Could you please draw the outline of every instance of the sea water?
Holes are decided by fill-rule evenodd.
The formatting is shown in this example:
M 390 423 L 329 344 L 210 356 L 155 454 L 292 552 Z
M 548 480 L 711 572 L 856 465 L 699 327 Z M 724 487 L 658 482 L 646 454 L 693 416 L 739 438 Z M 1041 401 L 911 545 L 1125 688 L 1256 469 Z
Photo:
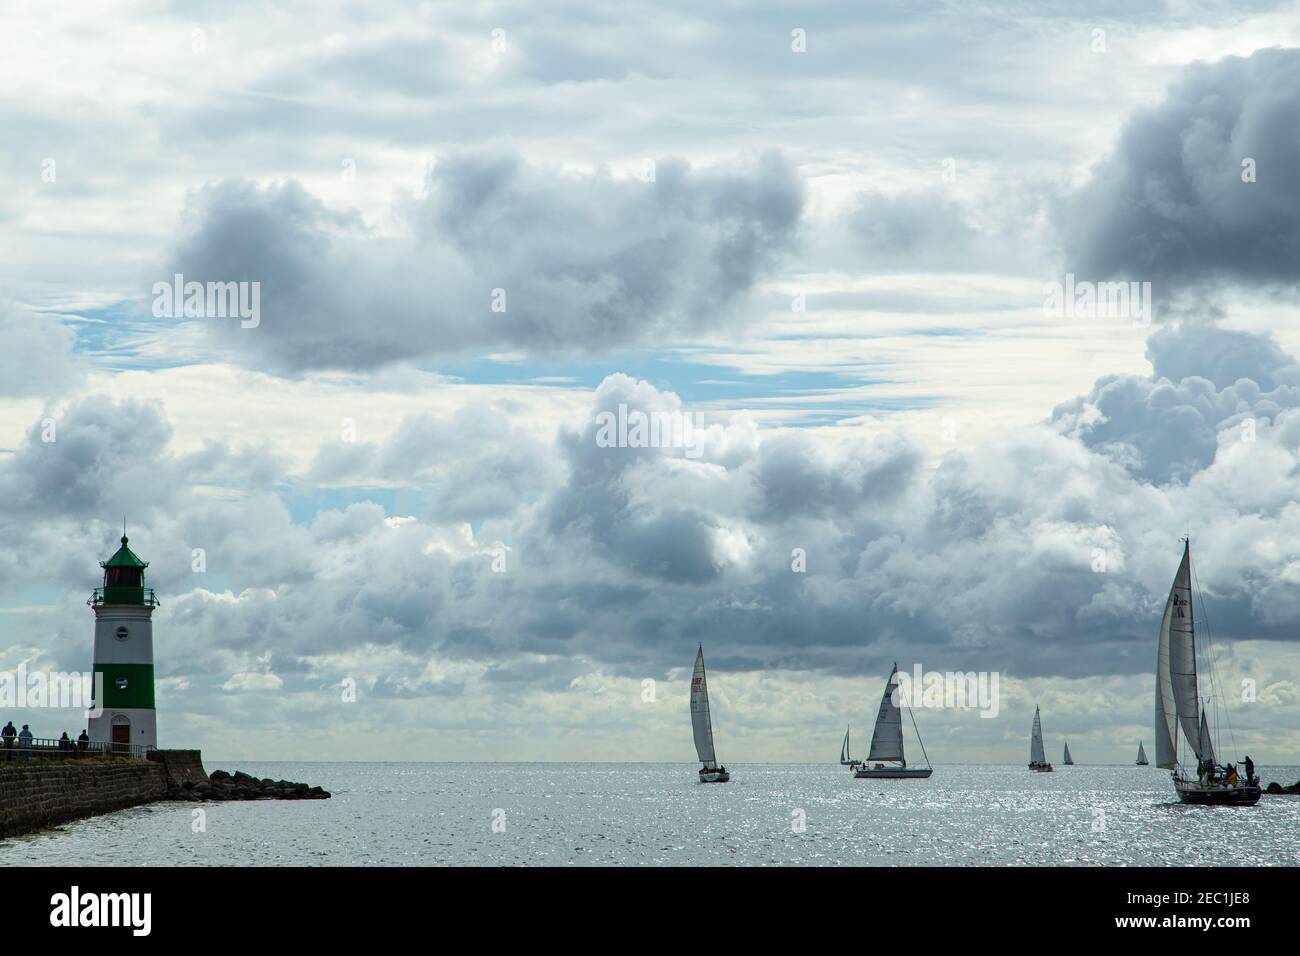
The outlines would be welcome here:
M 692 764 L 241 763 L 231 764 L 255 775 L 316 783 L 333 792 L 332 800 L 154 804 L 65 825 L 29 836 L 0 841 L 0 865 L 838 865 L 1275 865 L 1300 863 L 1300 797 L 1263 797 L 1256 808 L 1186 807 L 1178 803 L 1167 773 L 1150 767 L 1077 765 L 1038 775 L 1021 766 L 938 766 L 930 780 L 858 780 L 838 765 L 730 765 L 731 783 L 701 786 Z M 1296 782 L 1300 768 L 1259 767 L 1262 781 Z

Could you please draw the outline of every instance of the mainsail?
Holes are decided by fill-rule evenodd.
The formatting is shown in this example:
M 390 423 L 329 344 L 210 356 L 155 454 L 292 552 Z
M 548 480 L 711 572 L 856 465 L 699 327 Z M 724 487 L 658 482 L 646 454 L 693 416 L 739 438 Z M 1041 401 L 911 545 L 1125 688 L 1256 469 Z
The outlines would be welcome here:
M 902 732 L 901 711 L 895 698 L 897 668 L 895 664 L 884 690 L 871 742 L 868 760 L 904 761 L 904 754 Z
M 1201 749 L 1200 714 L 1196 673 L 1194 628 L 1191 595 L 1190 556 L 1189 543 L 1185 543 L 1184 553 L 1170 591 L 1160 629 L 1158 645 L 1155 708 L 1155 726 L 1157 766 L 1172 770 L 1178 765 L 1176 744 L 1178 727 L 1182 728 L 1184 738 L 1196 753 L 1198 760 L 1207 759 Z
M 1030 763 L 1042 765 L 1047 763 L 1044 749 L 1039 708 L 1036 706 L 1035 714 L 1032 729 Z
M 1068 742 L 1066 742 L 1064 746 L 1064 752 L 1063 763 L 1067 765 L 1072 765 L 1073 761 L 1068 746 Z
M 1143 746 L 1142 742 L 1140 742 L 1138 754 L 1136 763 L 1145 765 L 1148 764 L 1148 759 Z
M 1216 760 L 1206 717 L 1206 712 L 1202 710 L 1199 734 L 1200 745 L 1198 751 L 1201 760 L 1205 760 L 1213 764 Z
M 840 760 L 841 764 L 849 763 L 850 759 L 849 753 L 850 749 L 849 728 L 846 727 L 846 734 L 843 742 L 841 756 Z
M 706 769 L 713 770 L 717 769 L 706 681 L 702 645 L 697 654 L 692 682 L 690 703 L 695 744 L 698 756 Z

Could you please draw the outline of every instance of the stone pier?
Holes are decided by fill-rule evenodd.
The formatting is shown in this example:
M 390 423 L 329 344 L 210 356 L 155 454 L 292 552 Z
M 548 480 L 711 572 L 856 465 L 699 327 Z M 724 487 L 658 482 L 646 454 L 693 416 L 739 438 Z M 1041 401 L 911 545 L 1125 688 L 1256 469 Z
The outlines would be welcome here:
M 17 763 L 0 765 L 0 836 L 8 837 L 83 818 L 162 800 L 168 792 L 167 774 L 163 764 L 146 760 L 87 757 L 61 764 L 23 766 Z

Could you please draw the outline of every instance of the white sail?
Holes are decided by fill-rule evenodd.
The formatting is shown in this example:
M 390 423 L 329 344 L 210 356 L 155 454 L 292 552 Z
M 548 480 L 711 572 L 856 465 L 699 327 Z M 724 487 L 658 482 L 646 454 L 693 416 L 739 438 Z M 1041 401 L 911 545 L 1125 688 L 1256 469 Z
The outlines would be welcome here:
M 1148 760 L 1142 742 L 1140 742 L 1137 759 L 1137 763 L 1142 764 L 1148 764 Z
M 1159 632 L 1156 672 L 1154 723 L 1157 766 L 1166 769 L 1177 768 L 1177 709 L 1171 661 L 1175 612 L 1181 608 L 1178 595 L 1179 585 L 1187 560 L 1185 551 L 1184 561 L 1175 579 L 1168 597 Z
M 882 697 L 867 759 L 871 761 L 879 760 L 904 761 L 904 754 L 902 732 L 901 711 L 895 699 L 897 665 L 895 664 L 887 683 Z
M 1206 712 L 1202 710 L 1199 732 L 1199 744 L 1198 751 L 1199 759 L 1208 761 L 1214 763 L 1216 760 L 1206 717 Z
M 1067 741 L 1064 746 L 1064 750 L 1063 763 L 1067 765 L 1073 764 Z
M 1044 748 L 1039 708 L 1036 707 L 1031 736 L 1031 745 L 1030 762 L 1034 764 L 1047 764 Z
M 1195 645 L 1191 587 L 1189 543 L 1185 543 L 1185 549 L 1167 603 L 1169 643 L 1169 674 L 1176 715 L 1184 737 L 1196 753 L 1198 759 L 1205 759 L 1200 751 L 1200 714 L 1195 654 Z
M 841 756 L 840 760 L 841 764 L 846 763 L 850 760 L 849 753 L 850 747 L 849 728 L 846 728 L 846 734 L 843 742 Z
M 702 645 L 698 652 L 692 681 L 690 703 L 695 744 L 698 757 L 706 769 L 712 770 L 717 768 L 706 681 Z

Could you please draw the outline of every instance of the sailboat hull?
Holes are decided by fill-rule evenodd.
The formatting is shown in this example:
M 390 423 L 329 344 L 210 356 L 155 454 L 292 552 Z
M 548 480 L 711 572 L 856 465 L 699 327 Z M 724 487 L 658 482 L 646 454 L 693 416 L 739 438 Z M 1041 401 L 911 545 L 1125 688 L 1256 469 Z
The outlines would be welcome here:
M 1138 761 L 1134 763 L 1137 766 L 1149 766 L 1149 761 Z
M 1254 806 L 1261 797 L 1261 789 L 1258 785 L 1218 786 L 1202 786 L 1199 782 L 1174 780 L 1174 784 L 1180 800 L 1186 804 L 1216 806 Z
M 729 782 L 730 776 L 728 772 L 715 772 L 711 773 L 702 773 L 698 774 L 699 783 L 724 783 Z
M 1036 772 L 1053 772 L 1053 766 L 1049 763 L 1045 764 L 1029 764 L 1029 769 L 1030 769 Z
M 932 768 L 891 768 L 887 767 L 877 768 L 864 767 L 854 772 L 854 777 L 860 779 L 925 779 L 930 777 L 932 773 Z

